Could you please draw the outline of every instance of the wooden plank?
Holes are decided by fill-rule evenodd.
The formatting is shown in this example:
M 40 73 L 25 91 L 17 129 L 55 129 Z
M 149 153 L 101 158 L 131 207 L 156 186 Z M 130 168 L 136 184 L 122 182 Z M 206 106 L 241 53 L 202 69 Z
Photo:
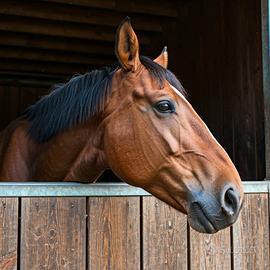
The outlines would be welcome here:
M 213 235 L 203 234 L 197 232 L 191 229 L 190 234 L 190 269 L 194 270 L 198 269 L 202 270 L 215 269 L 225 270 L 223 269 L 230 270 L 231 268 L 231 256 L 230 233 L 230 228 L 221 231 Z
M 153 197 L 144 197 L 143 202 L 143 269 L 148 270 L 148 269 L 163 270 L 180 269 L 182 270 L 187 269 L 187 225 L 186 216 L 177 211 L 164 203 Z
M 239 218 L 235 225 L 233 227 L 233 251 L 234 269 L 241 270 L 253 270 L 268 269 L 270 268 L 269 257 L 269 223 L 268 200 L 268 194 L 245 194 L 245 200 L 244 205 Z
M 103 10 L 92 8 L 73 5 L 65 5 L 56 3 L 34 2 L 31 3 L 15 1 L 16 5 L 16 8 L 14 8 L 14 1 L 7 2 L 2 2 L 0 6 L 0 14 L 11 15 L 35 18 L 46 19 L 58 21 L 61 21 L 90 24 L 95 25 L 111 26 L 116 27 L 123 19 L 127 15 L 124 13 L 119 13 L 115 11 Z M 137 30 L 144 30 L 153 32 L 154 31 L 161 32 L 162 28 L 160 23 L 158 19 L 153 19 L 153 17 L 134 14 L 132 17 L 132 23 Z M 54 12 L 50 11 L 53 9 Z
M 1 15 L 0 20 L 0 30 L 4 31 L 35 34 L 44 35 L 48 35 L 60 37 L 64 37 L 79 38 L 89 40 L 93 40 L 114 42 L 115 38 L 115 29 L 110 27 L 94 26 L 84 24 L 65 22 L 58 21 L 57 23 L 49 20 L 37 19 L 21 17 L 5 15 Z M 151 41 L 148 34 L 143 34 L 139 32 L 138 34 L 139 38 L 141 44 L 149 44 Z
M 34 73 L 48 74 L 65 75 L 69 75 L 81 73 L 82 74 L 93 69 L 94 68 L 98 68 L 98 66 L 94 67 L 93 66 L 81 65 L 76 64 L 68 65 L 61 63 L 52 63 L 44 62 L 30 61 L 25 61 L 10 59 L 0 59 L 0 70 L 5 71 L 13 71 L 26 73 L 29 72 L 33 74 Z
M 41 35 L 43 36 L 24 33 L 15 33 L 11 32 L 1 31 L 0 34 L 0 45 L 18 47 L 35 48 L 52 50 L 57 51 L 84 53 L 104 55 L 114 55 L 114 42 L 109 42 L 103 43 L 105 42 L 92 41 L 81 39 L 60 37 Z
M 61 3 L 73 5 L 77 5 L 89 7 L 94 7 L 103 9 L 107 9 L 117 11 L 132 13 L 139 13 L 157 15 L 161 16 L 176 17 L 178 14 L 176 6 L 178 2 L 174 1 L 156 1 L 152 0 L 144 1 L 138 1 L 132 0 L 128 1 L 118 0 L 113 1 L 109 0 L 105 0 L 101 1 L 97 0 L 75 0 L 77 1 L 71 0 L 45 0 L 46 2 Z
M 84 197 L 76 198 L 22 198 L 21 233 L 21 247 L 20 270 L 39 269 L 67 269 L 71 270 L 76 269 L 86 269 L 86 200 Z
M 0 87 L 3 85 L 16 86 L 14 87 L 23 86 L 30 86 L 40 88 L 40 87 L 45 88 L 48 90 L 55 84 L 61 82 L 66 82 L 67 79 L 66 76 L 60 75 L 59 76 L 55 75 L 50 75 L 34 73 L 15 72 L 9 71 L 1 71 L 0 69 Z
M 89 237 L 88 242 L 88 268 L 93 270 L 100 269 L 120 270 L 133 269 L 140 270 L 140 201 L 139 197 L 121 197 L 91 197 L 88 204 L 89 208 L 88 217 L 89 215 L 88 224 Z
M 17 255 L 18 223 L 18 198 L 0 198 L 0 270 L 17 270 Z
M 91 54 L 75 53 L 70 53 L 55 51 L 42 50 L 38 49 L 28 48 L 17 47 L 5 46 L 0 46 L 0 59 L 16 59 L 23 60 L 42 61 L 49 62 L 64 63 L 71 64 L 75 63 L 80 64 L 91 65 L 104 66 L 116 62 L 116 56 L 100 56 Z

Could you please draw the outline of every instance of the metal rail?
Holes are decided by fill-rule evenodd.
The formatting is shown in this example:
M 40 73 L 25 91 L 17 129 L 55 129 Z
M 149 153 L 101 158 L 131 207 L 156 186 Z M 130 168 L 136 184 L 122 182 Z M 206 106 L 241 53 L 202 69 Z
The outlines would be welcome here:
M 79 196 L 83 197 L 87 197 L 128 196 L 150 196 L 150 194 L 142 189 L 137 187 L 134 187 L 124 183 L 103 183 L 85 184 L 70 182 L 25 182 L 0 182 L 0 197 L 68 197 Z M 250 181 L 248 182 L 244 182 L 244 187 L 245 193 L 268 193 L 270 190 L 270 181 Z

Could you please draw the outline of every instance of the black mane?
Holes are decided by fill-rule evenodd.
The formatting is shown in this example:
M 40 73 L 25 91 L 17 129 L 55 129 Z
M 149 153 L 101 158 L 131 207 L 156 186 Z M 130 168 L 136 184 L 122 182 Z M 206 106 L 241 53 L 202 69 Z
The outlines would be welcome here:
M 78 124 L 83 122 L 90 117 L 102 111 L 106 102 L 110 96 L 111 92 L 111 83 L 114 72 L 119 68 L 118 64 L 98 70 L 94 70 L 86 74 L 73 77 L 70 81 L 65 84 L 58 84 L 54 86 L 52 92 L 27 109 L 22 117 L 30 122 L 29 133 L 32 138 L 39 143 L 42 143 L 47 141 L 59 133 Z M 166 80 L 177 89 L 184 94 L 184 90 L 181 84 L 173 73 L 157 64 L 147 57 L 141 57 L 141 62 L 149 71 L 151 76 L 159 82 L 161 86 Z

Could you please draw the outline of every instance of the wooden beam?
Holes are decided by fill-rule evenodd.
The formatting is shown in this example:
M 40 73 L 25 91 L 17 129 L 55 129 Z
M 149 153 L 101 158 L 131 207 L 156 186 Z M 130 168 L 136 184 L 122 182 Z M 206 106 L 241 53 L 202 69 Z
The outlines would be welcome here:
M 70 5 L 65 5 L 57 3 L 33 2 L 30 3 L 26 2 L 20 2 L 16 1 L 16 8 L 14 8 L 14 1 L 8 1 L 0 3 L 0 14 L 7 15 L 23 16 L 25 17 L 54 20 L 57 21 L 81 23 L 87 24 L 107 26 L 111 26 L 115 27 L 125 18 L 126 14 L 108 10 L 94 9 L 96 8 L 78 6 Z M 133 14 L 132 17 L 132 23 L 137 30 L 142 30 L 151 31 L 162 32 L 162 28 L 160 19 L 156 18 L 155 20 L 152 16 L 145 16 L 138 14 Z
M 114 42 L 107 42 L 87 40 L 81 39 L 61 37 L 43 35 L 39 35 L 23 33 L 0 31 L 0 45 L 18 47 L 36 48 L 43 49 L 58 51 L 72 52 L 93 54 L 113 56 L 115 55 L 114 50 Z M 139 50 L 143 53 L 149 54 L 149 47 L 147 46 L 141 45 Z
M 117 61 L 116 57 L 110 56 L 105 56 L 101 57 L 97 55 L 77 53 L 70 53 L 55 51 L 51 51 L 38 49 L 18 47 L 14 47 L 0 46 L 0 59 L 12 59 L 27 60 L 40 61 L 51 62 L 71 64 L 75 63 L 76 64 L 82 64 L 95 66 L 103 66 L 115 63 Z
M 70 77 L 66 75 L 43 74 L 35 72 L 27 72 L 3 71 L 0 70 L 0 85 L 6 85 L 10 86 L 15 85 L 16 87 L 21 86 L 38 86 L 38 88 L 42 87 L 46 87 L 49 90 L 51 86 L 57 83 L 66 82 Z
M 115 29 L 109 28 L 110 27 L 91 26 L 83 24 L 66 22 L 58 22 L 46 20 L 21 17 L 5 15 L 0 16 L 0 30 L 12 32 L 26 33 L 55 36 L 62 37 L 79 38 L 88 40 L 92 40 L 107 41 L 114 42 L 115 38 Z M 139 38 L 141 44 L 149 44 L 151 41 L 149 34 L 143 34 L 139 32 L 138 34 Z
M 31 73 L 51 74 L 58 75 L 68 75 L 70 76 L 74 74 L 80 73 L 82 74 L 93 69 L 93 68 L 97 68 L 98 66 L 95 67 L 81 64 L 75 64 L 69 65 L 61 63 L 54 63 L 31 61 L 26 61 L 10 59 L 0 59 L 0 71 L 4 71 Z
M 177 1 L 154 1 L 156 0 L 141 1 L 129 0 L 131 1 L 121 0 L 113 0 L 115 1 L 107 0 L 100 1 L 98 0 L 44 0 L 47 2 L 60 3 L 72 5 L 77 5 L 81 6 L 92 7 L 111 10 L 124 12 L 129 14 L 132 13 L 138 13 L 156 15 L 161 16 L 174 17 L 178 17 L 177 7 Z
M 11 46 L 16 47 L 16 46 L 20 47 L 35 48 L 64 51 L 68 52 L 89 53 L 104 55 L 114 55 L 114 42 L 106 42 L 92 41 L 80 39 L 69 38 L 52 36 L 40 35 L 36 35 L 24 33 L 18 33 L 2 31 L 0 33 L 0 45 Z

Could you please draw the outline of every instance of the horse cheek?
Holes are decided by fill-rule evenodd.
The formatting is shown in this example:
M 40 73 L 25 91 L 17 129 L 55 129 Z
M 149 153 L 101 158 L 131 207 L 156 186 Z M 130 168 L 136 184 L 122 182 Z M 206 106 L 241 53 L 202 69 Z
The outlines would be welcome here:
M 133 125 L 131 119 L 125 115 L 125 117 L 118 117 L 117 121 L 114 121 L 114 124 L 108 125 L 105 132 L 104 139 L 104 149 L 106 157 L 107 162 L 111 170 L 120 178 L 124 181 L 130 184 L 138 186 L 142 186 L 148 177 L 144 159 L 141 152 L 141 148 L 136 145 L 136 129 Z

